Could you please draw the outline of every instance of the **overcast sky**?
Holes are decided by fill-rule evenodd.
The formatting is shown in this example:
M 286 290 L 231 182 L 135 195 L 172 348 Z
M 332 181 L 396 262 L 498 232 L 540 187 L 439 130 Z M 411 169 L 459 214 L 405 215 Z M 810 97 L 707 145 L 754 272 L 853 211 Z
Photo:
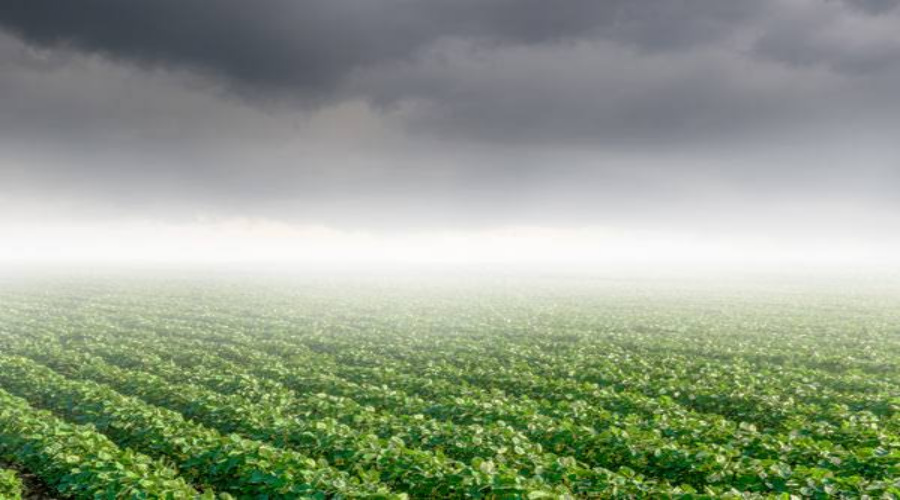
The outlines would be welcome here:
M 6 0 L 0 12 L 0 221 L 32 224 L 123 223 L 192 224 L 238 218 L 349 231 L 481 231 L 514 226 L 557 228 L 607 227 L 706 234 L 844 234 L 867 238 L 900 233 L 900 13 L 896 0 L 388 0 Z

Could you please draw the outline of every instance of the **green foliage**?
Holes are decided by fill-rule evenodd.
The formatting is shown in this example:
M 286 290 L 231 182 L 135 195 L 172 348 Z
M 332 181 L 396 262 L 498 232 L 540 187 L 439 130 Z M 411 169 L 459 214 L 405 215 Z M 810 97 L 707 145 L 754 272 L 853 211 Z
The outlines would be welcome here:
M 900 493 L 900 339 L 900 299 L 878 294 L 864 296 L 789 293 L 670 295 L 658 292 L 558 290 L 528 297 L 471 290 L 466 293 L 361 292 L 357 295 L 325 287 L 275 292 L 268 287 L 209 285 L 133 287 L 99 282 L 46 292 L 1 295 L 0 387 L 76 423 L 88 424 L 120 446 L 172 463 L 180 477 L 204 491 L 241 498 L 356 497 L 472 498 L 711 497 L 734 498 L 896 498 Z
M 142 499 L 159 498 L 186 499 L 199 497 L 198 493 L 177 476 L 174 470 L 141 454 L 121 449 L 90 427 L 67 424 L 46 412 L 35 410 L 23 400 L 0 390 L 0 455 L 6 461 L 20 464 L 39 476 L 63 495 L 79 498 L 119 498 Z
M 346 476 L 297 453 L 272 447 L 234 435 L 222 435 L 186 420 L 180 415 L 122 395 L 102 385 L 66 379 L 53 371 L 25 358 L 0 356 L 0 385 L 34 403 L 63 414 L 79 423 L 90 424 L 119 444 L 155 456 L 162 456 L 174 461 L 183 475 L 195 482 L 212 486 L 234 495 L 263 494 L 278 498 L 311 497 L 338 494 L 349 496 L 374 495 L 389 496 L 385 490 L 348 481 Z
M 0 469 L 0 499 L 9 500 L 18 500 L 22 498 L 23 490 L 23 485 L 15 471 L 3 469 Z

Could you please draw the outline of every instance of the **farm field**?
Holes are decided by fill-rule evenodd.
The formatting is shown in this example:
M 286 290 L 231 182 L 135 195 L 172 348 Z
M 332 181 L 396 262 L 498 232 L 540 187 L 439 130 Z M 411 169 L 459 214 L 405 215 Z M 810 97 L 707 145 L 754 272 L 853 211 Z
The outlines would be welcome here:
M 556 278 L 469 280 L 314 279 L 142 273 L 136 275 L 0 277 L 0 498 L 19 498 L 37 487 L 45 498 L 561 498 L 899 498 L 900 491 L 900 288 L 886 280 L 700 282 Z

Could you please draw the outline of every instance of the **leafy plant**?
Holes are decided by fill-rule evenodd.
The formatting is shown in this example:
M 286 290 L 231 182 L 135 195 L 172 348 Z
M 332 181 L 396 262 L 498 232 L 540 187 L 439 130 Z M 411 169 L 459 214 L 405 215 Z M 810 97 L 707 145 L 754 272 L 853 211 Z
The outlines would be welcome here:
M 0 390 L 0 455 L 4 460 L 22 465 L 37 475 L 64 495 L 79 498 L 116 498 L 147 499 L 152 498 L 191 499 L 200 497 L 199 493 L 177 477 L 175 470 L 144 455 L 120 448 L 88 426 L 79 426 L 66 423 L 46 412 L 35 410 L 23 400 Z
M 23 490 L 23 484 L 15 471 L 4 469 L 0 469 L 0 498 L 10 500 L 19 500 L 22 498 Z

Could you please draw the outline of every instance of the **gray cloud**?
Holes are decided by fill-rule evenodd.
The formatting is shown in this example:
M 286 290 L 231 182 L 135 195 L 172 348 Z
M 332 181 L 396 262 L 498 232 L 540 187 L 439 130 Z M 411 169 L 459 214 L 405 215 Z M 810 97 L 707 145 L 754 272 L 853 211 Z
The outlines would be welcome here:
M 253 215 L 341 225 L 561 223 L 719 221 L 744 220 L 789 205 L 897 207 L 892 192 L 900 166 L 900 156 L 891 145 L 900 105 L 893 96 L 900 83 L 900 12 L 887 0 L 691 0 L 660 2 L 653 0 L 408 0 L 188 0 L 51 2 L 47 0 L 17 0 L 0 6 L 0 179 L 0 197 L 91 201 L 102 212 L 179 218 L 198 214 Z
M 851 0 L 847 3 L 802 1 L 794 3 L 786 3 L 775 12 L 754 44 L 754 52 L 766 58 L 792 65 L 809 66 L 821 66 L 852 76 L 858 76 L 900 68 L 900 41 L 896 34 L 900 28 L 900 13 L 895 9 L 897 2 L 856 1 Z
M 312 97 L 331 94 L 343 78 L 357 69 L 409 57 L 422 47 L 444 36 L 470 36 L 502 41 L 536 42 L 584 34 L 609 18 L 618 9 L 617 4 L 580 0 L 551 12 L 536 7 L 537 1 L 526 1 L 520 6 L 510 0 L 473 1 L 353 0 L 260 0 L 251 4 L 238 0 L 221 0 L 214 3 L 197 0 L 166 0 L 123 3 L 111 0 L 92 0 L 80 2 L 24 1 L 6 2 L 0 14 L 0 23 L 32 43 L 53 47 L 65 46 L 148 65 L 173 65 L 208 72 L 225 78 L 238 88 L 277 90 Z
M 860 9 L 867 13 L 875 15 L 887 13 L 897 8 L 900 3 L 898 0 L 845 0 L 850 6 Z
M 440 133 L 472 131 L 490 138 L 556 141 L 561 137 L 605 142 L 664 138 L 678 142 L 689 136 L 792 124 L 807 111 L 811 100 L 794 94 L 799 90 L 819 93 L 817 67 L 855 77 L 877 71 L 890 71 L 900 60 L 900 16 L 887 0 L 765 0 L 757 2 L 702 0 L 663 2 L 647 0 L 566 0 L 549 7 L 544 0 L 261 0 L 251 4 L 238 0 L 163 0 L 128 2 L 93 0 L 60 3 L 47 0 L 8 1 L 0 11 L 0 25 L 35 46 L 96 54 L 142 67 L 198 73 L 256 105 L 277 107 L 289 102 L 315 108 L 359 98 L 387 108 L 412 104 L 430 112 L 416 115 L 415 130 L 439 129 Z M 746 84 L 744 72 L 776 76 L 775 86 Z M 794 75 L 783 76 L 765 62 L 799 68 Z M 736 113 L 748 118 L 731 120 Z
M 614 39 L 650 50 L 666 50 L 714 41 L 728 34 L 735 24 L 758 10 L 747 2 L 720 2 L 709 0 L 663 3 L 644 0 L 565 0 L 550 7 L 542 0 L 259 0 L 250 4 L 240 0 L 219 0 L 214 3 L 201 0 L 145 0 L 125 3 L 113 0 L 88 0 L 76 3 L 45 0 L 16 0 L 6 2 L 0 11 L 0 24 L 33 44 L 48 47 L 67 47 L 152 66 L 176 66 L 207 72 L 228 80 L 237 89 L 245 92 L 276 91 L 308 98 L 332 96 L 343 80 L 358 70 L 405 60 L 447 38 L 473 39 L 485 44 L 544 44 L 584 38 Z

